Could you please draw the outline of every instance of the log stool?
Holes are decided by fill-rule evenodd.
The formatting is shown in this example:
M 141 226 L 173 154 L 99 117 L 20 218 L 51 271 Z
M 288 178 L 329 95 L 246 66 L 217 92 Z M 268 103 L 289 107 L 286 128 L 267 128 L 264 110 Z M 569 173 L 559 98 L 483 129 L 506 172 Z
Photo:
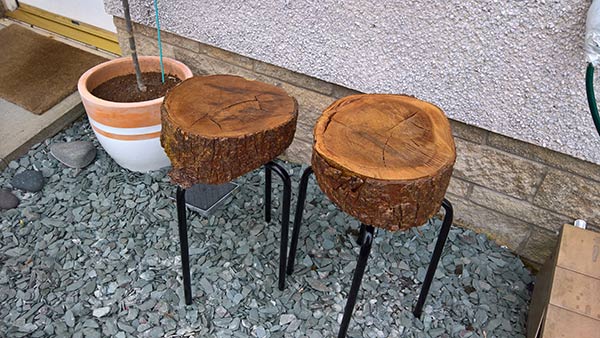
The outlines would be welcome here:
M 185 189 L 197 183 L 218 184 L 228 182 L 263 165 L 265 166 L 265 220 L 270 222 L 271 198 L 271 179 L 273 170 L 281 178 L 284 184 L 281 227 L 282 235 L 280 250 L 279 289 L 283 290 L 286 264 L 291 190 L 291 183 L 289 175 L 284 168 L 272 161 L 290 145 L 294 136 L 298 109 L 296 100 L 278 87 L 236 76 L 224 75 L 192 77 L 171 90 L 165 97 L 161 110 L 162 129 L 161 143 L 172 164 L 170 175 L 172 182 L 178 185 L 176 197 L 185 299 L 187 305 L 192 303 L 185 201 Z
M 351 96 L 340 99 L 327 108 L 318 120 L 314 129 L 314 143 L 311 167 L 305 170 L 301 179 L 287 270 L 288 275 L 292 273 L 293 269 L 308 180 L 313 170 L 319 187 L 340 209 L 362 221 L 358 241 L 361 246 L 360 252 L 338 337 L 345 337 L 367 262 L 374 236 L 374 226 L 392 231 L 404 230 L 422 225 L 437 212 L 441 205 L 445 210 L 444 220 L 419 298 L 413 312 L 419 318 L 452 222 L 453 213 L 451 204 L 444 197 L 451 175 L 456 156 L 455 147 L 449 123 L 443 112 L 436 106 L 409 96 L 396 95 L 368 94 Z

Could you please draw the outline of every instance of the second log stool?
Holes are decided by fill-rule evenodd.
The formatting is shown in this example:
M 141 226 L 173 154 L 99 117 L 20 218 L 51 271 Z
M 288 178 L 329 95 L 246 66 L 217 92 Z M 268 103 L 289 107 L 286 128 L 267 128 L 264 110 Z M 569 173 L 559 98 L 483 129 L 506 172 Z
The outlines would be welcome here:
M 441 205 L 446 211 L 443 223 L 418 301 L 413 312 L 419 317 L 447 237 L 453 217 L 451 205 L 444 197 L 452 172 L 456 156 L 455 146 L 448 120 L 440 109 L 432 104 L 404 95 L 365 94 L 346 97 L 335 102 L 325 110 L 315 125 L 312 167 L 307 168 L 301 178 L 287 272 L 292 273 L 309 177 L 313 170 L 319 187 L 340 209 L 362 222 L 358 241 L 361 248 L 338 337 L 345 337 L 370 252 L 374 234 L 374 227 L 392 231 L 403 230 L 422 225 L 438 211 Z
M 172 164 L 172 169 L 169 174 L 173 183 L 177 184 L 177 206 L 185 298 L 188 305 L 192 302 L 185 203 L 185 189 L 199 183 L 218 184 L 228 182 L 265 164 L 265 219 L 270 222 L 271 194 L 271 174 L 273 170 L 284 182 L 281 228 L 282 236 L 280 249 L 279 288 L 283 290 L 287 252 L 291 184 L 289 174 L 281 166 L 271 161 L 285 150 L 291 143 L 295 133 L 298 106 L 295 99 L 278 87 L 236 76 L 224 75 L 192 77 L 171 90 L 166 96 L 161 109 L 162 130 L 161 143 Z

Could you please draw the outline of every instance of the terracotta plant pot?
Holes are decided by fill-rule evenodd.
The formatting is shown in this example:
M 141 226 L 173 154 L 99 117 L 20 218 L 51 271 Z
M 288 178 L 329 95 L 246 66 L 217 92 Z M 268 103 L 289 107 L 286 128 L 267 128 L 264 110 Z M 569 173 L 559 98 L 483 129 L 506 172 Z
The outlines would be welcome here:
M 101 84 L 115 77 L 134 73 L 133 64 L 130 57 L 124 57 L 105 62 L 90 69 L 81 76 L 78 82 L 78 89 L 90 123 L 98 140 L 107 153 L 121 166 L 132 171 L 145 172 L 162 168 L 170 165 L 169 160 L 160 144 L 161 121 L 160 116 L 160 107 L 163 101 L 163 96 L 153 100 L 129 103 L 113 102 L 101 99 L 92 95 L 91 91 Z M 193 76 L 192 71 L 182 63 L 169 58 L 163 58 L 165 74 L 172 74 L 183 80 Z M 160 72 L 159 56 L 139 56 L 141 72 Z

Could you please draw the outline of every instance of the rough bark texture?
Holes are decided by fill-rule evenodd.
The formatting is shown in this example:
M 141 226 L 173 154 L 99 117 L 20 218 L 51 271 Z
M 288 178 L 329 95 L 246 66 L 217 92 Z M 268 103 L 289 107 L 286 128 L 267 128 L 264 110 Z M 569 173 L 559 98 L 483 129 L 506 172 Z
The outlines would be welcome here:
M 319 185 L 325 194 L 344 211 L 364 223 L 394 231 L 422 225 L 437 212 L 447 189 L 456 157 L 455 147 L 448 121 L 441 110 L 433 105 L 408 96 L 367 94 L 351 96 L 338 100 L 325 110 L 315 126 L 315 141 L 312 160 L 313 168 Z
M 259 167 L 282 153 L 290 145 L 295 132 L 297 116 L 297 102 L 280 88 L 235 76 L 222 75 L 189 78 L 168 93 L 161 109 L 162 126 L 161 143 L 172 163 L 172 169 L 169 175 L 174 183 L 187 187 L 197 183 L 216 184 L 224 183 Z

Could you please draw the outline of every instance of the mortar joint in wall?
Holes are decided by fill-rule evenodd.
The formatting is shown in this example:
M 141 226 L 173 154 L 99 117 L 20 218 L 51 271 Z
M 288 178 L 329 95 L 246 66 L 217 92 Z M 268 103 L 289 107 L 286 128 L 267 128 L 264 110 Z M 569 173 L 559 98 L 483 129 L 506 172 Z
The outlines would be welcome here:
M 491 132 L 487 130 L 483 129 L 484 131 L 484 136 L 482 144 L 488 146 L 489 146 L 489 136 Z
M 539 181 L 534 185 L 534 191 L 532 195 L 527 199 L 530 203 L 534 204 L 534 200 L 538 193 L 540 189 L 550 170 L 548 166 L 542 163 L 539 163 L 543 165 L 544 165 L 542 175 L 541 173 Z
M 507 198 L 511 198 L 522 201 L 522 202 L 530 204 L 529 201 L 517 198 L 512 196 L 506 195 L 506 194 L 475 183 L 469 182 L 470 186 L 464 199 L 480 207 L 494 212 L 502 215 L 519 221 L 525 223 L 530 226 L 539 227 L 539 226 L 535 224 L 522 219 L 517 217 L 518 216 L 508 214 L 500 210 L 495 209 L 483 204 L 479 203 L 478 201 L 471 198 L 475 186 L 485 189 L 489 190 L 507 197 Z
M 522 241 L 518 246 L 515 251 L 520 257 L 521 255 L 521 254 L 529 242 L 530 239 L 533 233 L 533 228 L 537 226 L 530 224 L 528 224 L 528 227 L 527 234 Z
M 467 181 L 470 184 L 467 191 L 465 198 L 477 205 L 499 213 L 512 218 L 518 219 L 525 222 L 525 221 L 518 218 L 513 215 L 508 214 L 503 212 L 499 210 L 493 209 L 480 204 L 477 200 L 473 200 L 471 197 L 475 187 L 477 187 L 488 190 L 503 196 L 506 198 L 517 200 L 530 205 L 546 212 L 561 216 L 567 219 L 572 219 L 572 217 L 551 209 L 541 206 L 534 204 L 529 198 L 525 199 L 520 198 L 513 196 L 507 195 L 507 194 L 473 182 Z M 540 227 L 540 226 L 534 223 L 528 223 L 535 226 Z M 545 227 L 541 227 L 545 229 L 549 230 Z M 546 171 L 546 175 L 548 174 Z

